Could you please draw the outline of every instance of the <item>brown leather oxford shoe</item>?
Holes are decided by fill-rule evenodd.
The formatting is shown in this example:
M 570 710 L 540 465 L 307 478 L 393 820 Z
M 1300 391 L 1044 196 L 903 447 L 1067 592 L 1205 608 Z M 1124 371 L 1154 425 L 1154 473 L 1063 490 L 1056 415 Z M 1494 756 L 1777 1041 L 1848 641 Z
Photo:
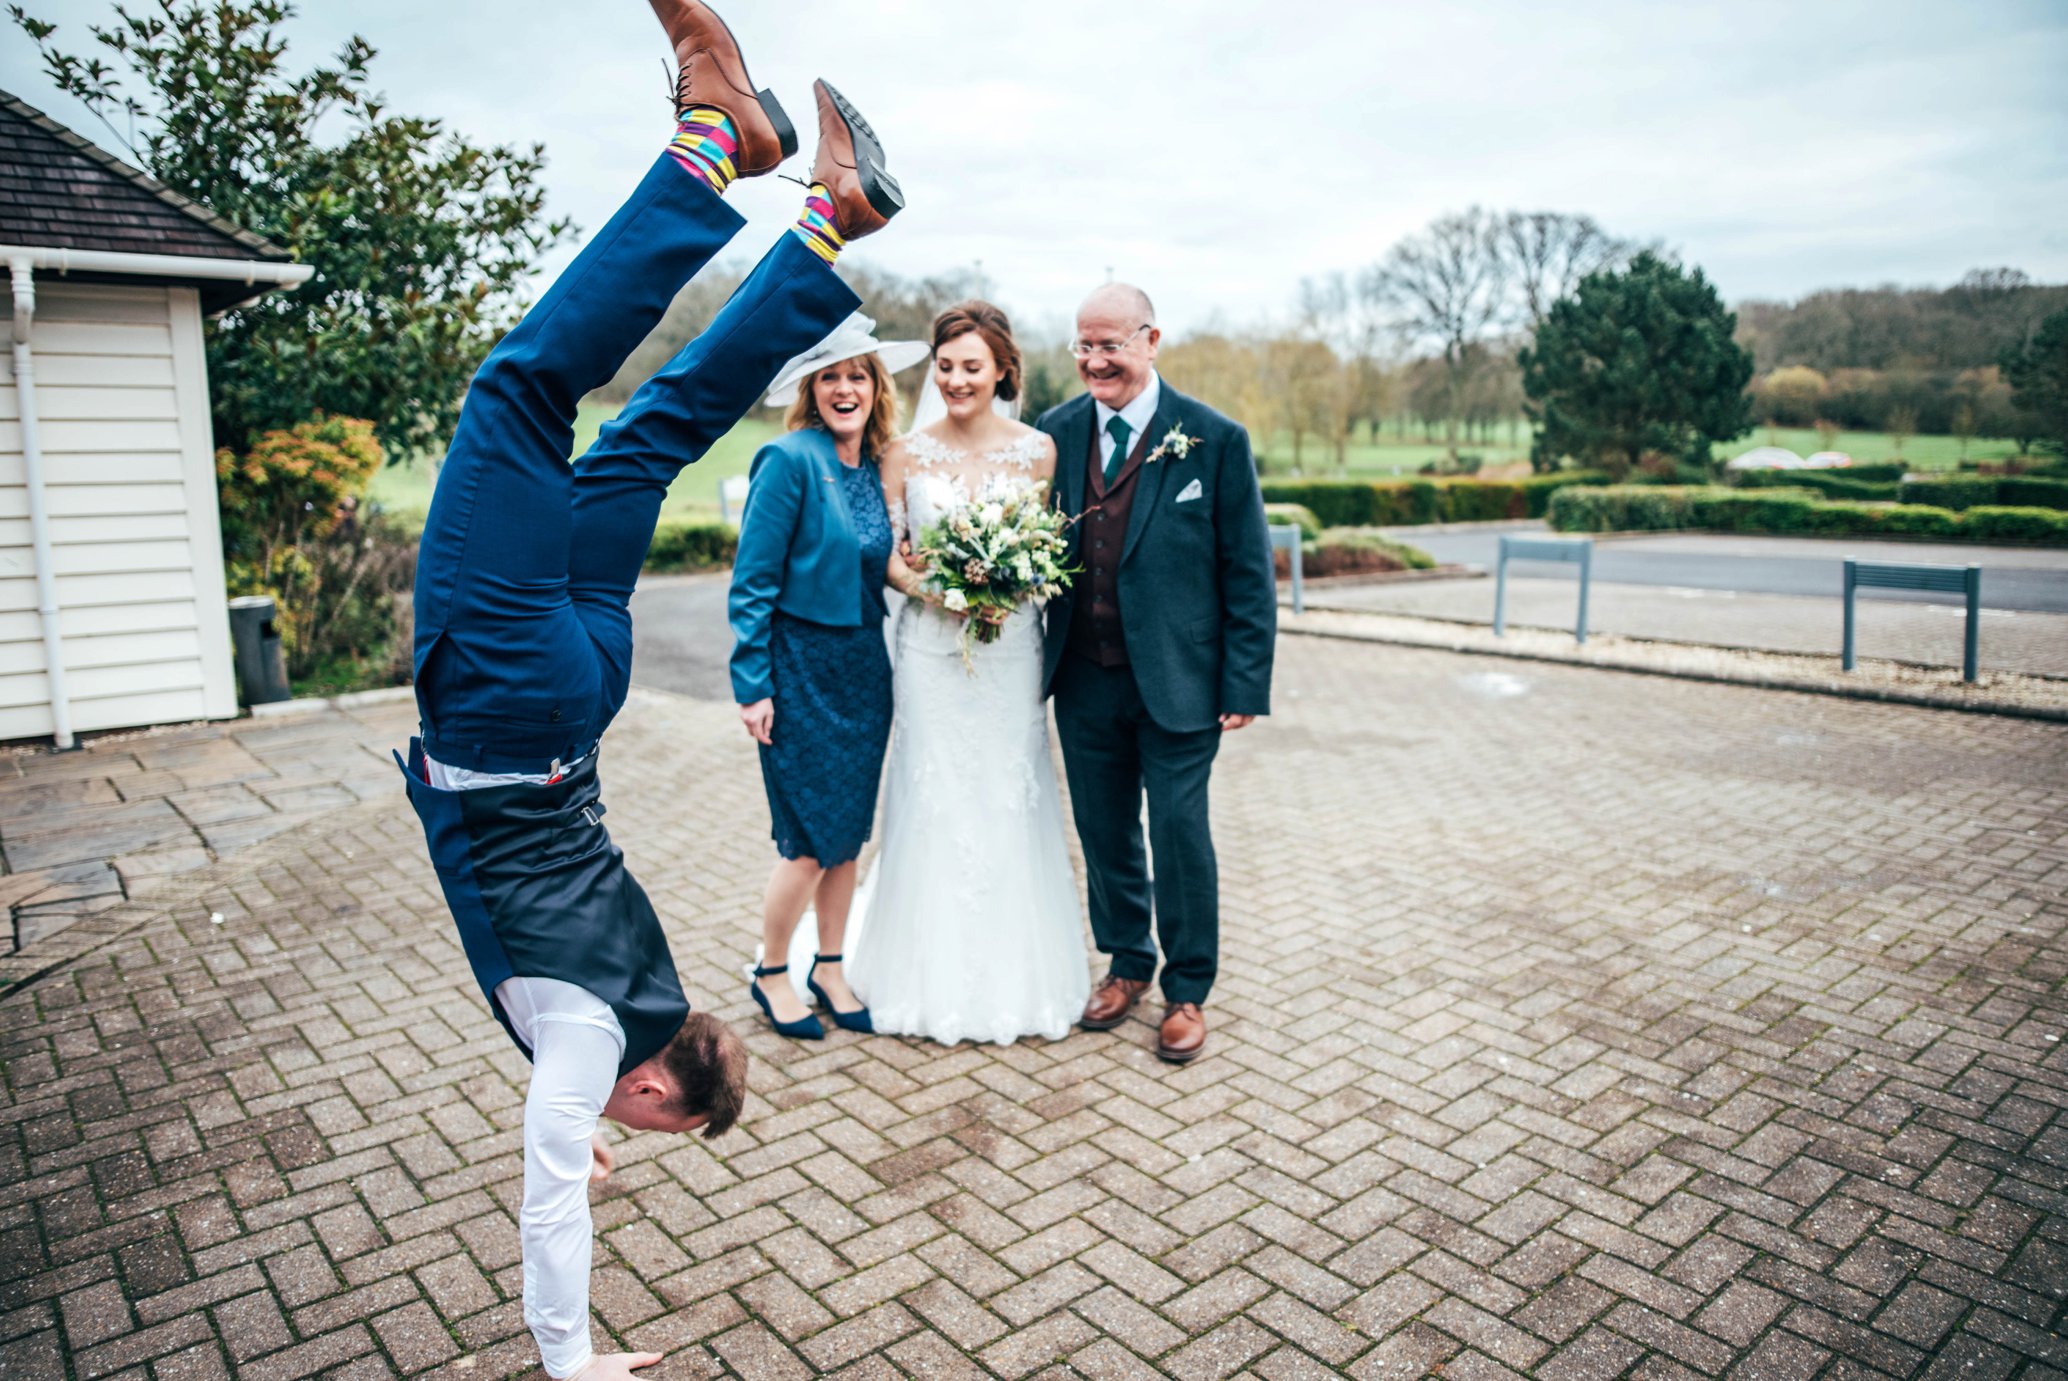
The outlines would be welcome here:
M 677 118 L 695 105 L 721 109 L 731 118 L 740 142 L 734 165 L 741 177 L 770 173 L 799 148 L 795 129 L 771 91 L 755 91 L 736 43 L 718 14 L 697 0 L 649 0 L 673 47 L 678 68 L 675 102 Z
M 1149 985 L 1146 980 L 1131 980 L 1108 974 L 1092 992 L 1078 1024 L 1085 1030 L 1108 1030 L 1120 1024 Z
M 1207 1033 L 1203 1012 L 1198 1003 L 1170 1003 L 1160 1027 L 1156 1055 L 1167 1062 L 1184 1063 L 1196 1058 L 1204 1049 Z
M 881 229 L 904 205 L 901 188 L 884 167 L 884 152 L 867 120 L 838 92 L 822 79 L 814 83 L 819 122 L 819 141 L 810 181 L 826 186 L 843 237 L 850 241 Z

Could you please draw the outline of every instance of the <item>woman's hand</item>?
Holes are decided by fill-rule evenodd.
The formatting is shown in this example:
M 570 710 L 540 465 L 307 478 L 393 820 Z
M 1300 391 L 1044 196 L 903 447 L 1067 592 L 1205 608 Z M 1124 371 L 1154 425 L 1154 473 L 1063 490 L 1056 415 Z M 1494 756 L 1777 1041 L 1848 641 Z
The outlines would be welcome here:
M 749 734 L 757 743 L 772 747 L 772 729 L 774 717 L 772 698 L 765 698 L 739 707 L 741 718 Z
M 611 1148 L 607 1145 L 600 1131 L 592 1135 L 592 1163 L 590 1175 L 591 1185 L 600 1185 L 606 1181 L 615 1168 L 615 1155 Z

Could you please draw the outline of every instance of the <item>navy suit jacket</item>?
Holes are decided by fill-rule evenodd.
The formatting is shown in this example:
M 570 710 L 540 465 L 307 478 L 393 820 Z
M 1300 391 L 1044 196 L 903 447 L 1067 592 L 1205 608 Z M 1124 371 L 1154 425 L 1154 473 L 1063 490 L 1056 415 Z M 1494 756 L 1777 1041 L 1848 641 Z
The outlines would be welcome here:
M 1164 383 L 1146 439 L 1153 449 L 1175 428 L 1197 441 L 1183 458 L 1169 453 L 1138 470 L 1118 576 L 1120 615 L 1128 657 L 1146 709 L 1159 726 L 1176 733 L 1214 728 L 1221 714 L 1268 714 L 1275 639 L 1277 595 L 1268 531 L 1248 434 L 1240 425 Z M 1084 393 L 1046 412 L 1036 424 L 1057 442 L 1056 503 L 1073 518 L 1084 513 L 1095 412 L 1093 398 Z M 1074 600 L 1067 595 L 1050 602 L 1047 613 L 1044 688 L 1051 691 L 1067 647 Z M 1073 559 L 1081 525 L 1072 528 Z
M 840 483 L 841 464 L 832 438 L 822 430 L 809 428 L 788 433 L 762 447 L 753 460 L 728 602 L 730 623 L 736 640 L 729 667 L 737 703 L 750 704 L 772 695 L 770 629 L 775 609 L 822 626 L 853 627 L 881 621 L 887 614 L 882 571 L 871 581 L 862 576 L 860 543 Z M 874 460 L 865 457 L 862 463 L 874 474 Z

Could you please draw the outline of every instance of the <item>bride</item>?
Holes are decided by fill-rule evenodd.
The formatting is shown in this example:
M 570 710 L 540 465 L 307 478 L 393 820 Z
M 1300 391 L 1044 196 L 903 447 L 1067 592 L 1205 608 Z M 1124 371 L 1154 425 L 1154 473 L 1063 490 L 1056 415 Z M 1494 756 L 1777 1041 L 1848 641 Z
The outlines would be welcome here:
M 1082 1011 L 1090 985 L 1077 889 L 1070 866 L 1041 690 L 1043 635 L 1040 609 L 1026 604 L 1006 617 L 995 642 L 970 641 L 971 664 L 965 667 L 960 620 L 928 595 L 923 576 L 893 554 L 889 581 L 908 596 L 895 627 L 894 726 L 886 779 L 882 849 L 849 928 L 847 977 L 881 1032 L 923 1036 L 945 1044 L 964 1040 L 1007 1043 L 1028 1035 L 1063 1039 Z M 1051 482 L 1057 457 L 1052 439 L 1000 412 L 1017 397 L 1022 360 L 1003 311 L 974 300 L 947 310 L 934 322 L 932 371 L 918 421 L 945 408 L 945 414 L 887 447 L 881 470 L 894 537 L 915 547 L 924 529 L 992 483 L 1031 487 Z

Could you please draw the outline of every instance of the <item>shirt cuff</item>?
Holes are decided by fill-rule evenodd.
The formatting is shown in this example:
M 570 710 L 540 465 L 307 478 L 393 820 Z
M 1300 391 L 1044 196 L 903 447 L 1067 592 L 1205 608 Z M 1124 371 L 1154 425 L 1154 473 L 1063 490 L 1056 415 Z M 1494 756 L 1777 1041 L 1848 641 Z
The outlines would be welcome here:
M 551 1349 L 541 1346 L 541 1358 L 544 1369 L 554 1381 L 566 1381 L 590 1363 L 594 1355 L 584 1325 L 584 1336 Z

